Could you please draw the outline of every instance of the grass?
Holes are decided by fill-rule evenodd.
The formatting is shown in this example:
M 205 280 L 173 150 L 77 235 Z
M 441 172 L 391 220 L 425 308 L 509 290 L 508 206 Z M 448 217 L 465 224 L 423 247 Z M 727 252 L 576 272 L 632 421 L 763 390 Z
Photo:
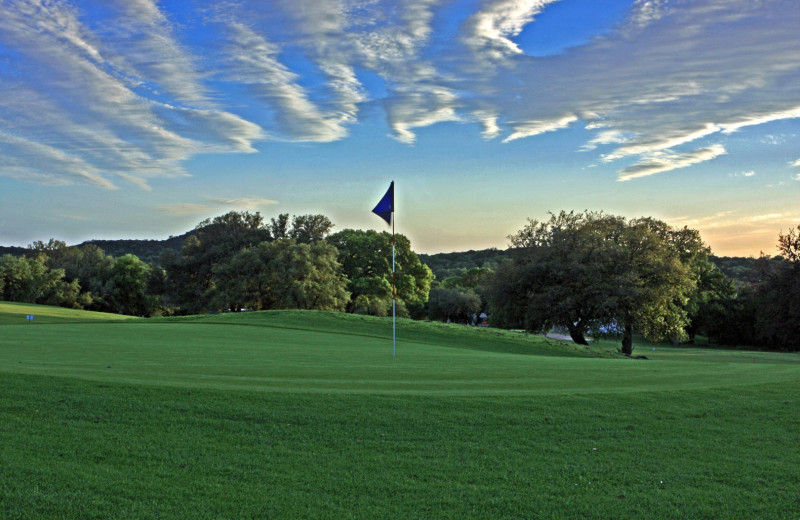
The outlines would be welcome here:
M 636 361 L 525 335 L 398 321 L 398 356 L 391 358 L 391 321 L 320 313 L 274 312 L 106 323 L 76 322 L 3 326 L 0 354 L 0 518 L 800 518 L 800 489 L 796 472 L 800 461 L 800 363 L 796 355 L 708 351 L 656 346 L 648 361 Z
M 107 313 L 86 311 L 59 307 L 9 302 L 0 302 L 0 325 L 21 325 L 71 323 L 82 322 L 86 323 L 99 322 L 110 322 L 138 320 L 134 317 Z M 33 320 L 29 321 L 26 316 L 34 316 Z

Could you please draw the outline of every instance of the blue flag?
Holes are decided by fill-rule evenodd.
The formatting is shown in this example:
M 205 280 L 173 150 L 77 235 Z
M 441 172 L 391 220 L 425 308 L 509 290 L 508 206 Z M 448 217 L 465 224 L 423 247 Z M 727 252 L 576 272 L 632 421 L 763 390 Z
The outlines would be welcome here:
M 392 213 L 394 212 L 394 181 L 392 181 L 388 190 L 386 193 L 372 211 L 385 220 L 387 224 L 391 224 Z

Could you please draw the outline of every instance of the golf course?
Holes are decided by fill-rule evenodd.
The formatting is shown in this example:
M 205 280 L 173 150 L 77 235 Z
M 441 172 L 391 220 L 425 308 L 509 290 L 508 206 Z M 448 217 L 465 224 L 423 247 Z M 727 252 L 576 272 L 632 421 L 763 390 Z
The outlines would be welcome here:
M 264 311 L 147 319 L 0 301 L 0 517 L 6 519 L 61 518 L 113 518 L 504 519 L 636 519 L 800 518 L 800 354 L 636 343 L 636 360 L 619 354 L 611 341 L 583 346 L 519 332 L 399 319 L 394 356 L 391 319 L 320 311 Z

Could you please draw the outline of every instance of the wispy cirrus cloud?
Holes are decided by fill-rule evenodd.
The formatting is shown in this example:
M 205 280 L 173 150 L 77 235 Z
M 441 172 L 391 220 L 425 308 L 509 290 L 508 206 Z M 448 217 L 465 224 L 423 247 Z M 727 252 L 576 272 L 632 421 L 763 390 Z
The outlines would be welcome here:
M 688 0 L 678 3 L 636 1 L 627 21 L 618 30 L 559 56 L 537 59 L 517 55 L 510 75 L 522 86 L 501 91 L 489 101 L 500 114 L 514 114 L 513 132 L 529 123 L 557 127 L 564 114 L 574 114 L 589 128 L 602 128 L 606 135 L 625 135 L 624 142 L 592 139 L 588 147 L 597 149 L 601 145 L 618 145 L 602 155 L 605 161 L 614 161 L 627 156 L 639 156 L 642 164 L 620 171 L 620 180 L 629 180 L 633 171 L 643 172 L 667 171 L 671 166 L 684 167 L 688 161 L 666 161 L 657 167 L 651 156 L 660 150 L 673 157 L 675 147 L 702 141 L 719 134 L 729 134 L 747 126 L 798 117 L 800 90 L 792 79 L 800 70 L 800 43 L 795 30 L 800 18 L 795 5 L 785 0 L 769 0 L 756 4 L 742 0 L 713 4 Z M 713 156 L 699 150 L 691 156 Z
M 106 4 L 118 12 L 113 25 L 97 28 L 97 37 L 102 39 L 105 59 L 116 68 L 118 72 L 135 85 L 150 90 L 163 89 L 178 100 L 193 103 L 207 104 L 208 100 L 207 89 L 203 83 L 204 78 L 197 64 L 199 60 L 177 38 L 174 27 L 158 6 L 154 0 L 112 0 Z
M 361 26 L 366 30 L 355 33 L 353 37 L 353 46 L 360 62 L 364 67 L 381 75 L 387 83 L 388 93 L 381 102 L 394 138 L 409 145 L 416 141 L 415 129 L 449 121 L 461 121 L 464 117 L 458 114 L 460 92 L 450 84 L 456 78 L 438 65 L 435 57 L 424 54 L 434 35 L 433 20 L 438 0 L 407 0 L 397 5 L 386 3 L 371 11 L 371 22 Z
M 181 217 L 203 215 L 207 214 L 213 211 L 216 207 L 210 204 L 196 203 L 173 203 L 159 206 L 158 209 L 161 212 L 171 216 Z
M 574 115 L 568 115 L 559 119 L 553 120 L 535 121 L 523 123 L 515 124 L 513 133 L 503 140 L 509 142 L 514 140 L 537 135 L 544 133 L 566 128 L 571 124 L 577 121 L 578 117 Z
M 201 216 L 220 211 L 261 211 L 273 205 L 278 204 L 275 200 L 257 197 L 223 198 L 225 197 L 213 197 L 201 202 L 178 202 L 159 206 L 158 210 L 166 214 L 178 217 L 197 216 Z
M 619 172 L 619 181 L 627 181 L 660 173 L 690 166 L 699 163 L 711 160 L 726 153 L 725 148 L 721 145 L 714 145 L 709 147 L 703 148 L 685 153 L 673 153 L 660 150 L 651 152 L 643 156 L 639 163 L 624 169 Z
M 730 0 L 710 3 L 704 0 L 632 0 L 626 19 L 586 43 L 543 58 L 527 55 L 523 39 L 553 4 L 574 0 L 492 0 L 458 3 L 435 0 L 275 0 L 268 9 L 255 0 L 205 1 L 177 10 L 153 0 L 66 0 L 54 2 L 0 0 L 0 121 L 3 125 L 0 175 L 51 184 L 79 182 L 110 189 L 126 182 L 147 189 L 151 178 L 188 175 L 186 161 L 202 153 L 257 153 L 256 142 L 267 140 L 326 142 L 348 139 L 368 105 L 382 109 L 393 138 L 412 145 L 419 129 L 445 122 L 478 123 L 484 138 L 507 142 L 534 139 L 542 133 L 585 129 L 590 135 L 579 149 L 608 164 L 628 158 L 636 164 L 619 169 L 618 180 L 630 180 L 710 161 L 722 154 L 724 138 L 742 129 L 800 117 L 800 14 L 793 0 Z M 467 10 L 456 26 L 449 18 L 455 8 Z
M 524 54 L 513 39 L 522 31 L 525 26 L 533 21 L 535 16 L 548 4 L 552 3 L 557 0 L 492 0 L 482 5 L 481 9 L 471 16 L 465 23 L 461 37 L 461 41 L 471 50 L 475 59 L 483 65 L 492 64 L 505 64 L 505 60 L 512 56 Z
M 280 47 L 269 42 L 262 36 L 242 23 L 229 23 L 227 27 L 230 37 L 227 54 L 230 67 L 226 72 L 228 78 L 248 85 L 255 97 L 270 106 L 280 130 L 292 140 L 325 142 L 339 140 L 347 135 L 340 118 L 327 114 L 311 100 L 305 88 L 300 85 L 301 77 L 279 61 Z
M 262 136 L 260 129 L 238 116 L 207 106 L 197 78 L 181 48 L 170 36 L 165 20 L 154 4 L 143 0 L 124 4 L 124 11 L 114 23 L 99 30 L 82 22 L 78 9 L 67 3 L 44 3 L 23 0 L 0 3 L 0 42 L 18 56 L 11 67 L 0 69 L 4 95 L 0 99 L 0 119 L 7 121 L 14 134 L 1 136 L 2 145 L 17 164 L 0 168 L 0 175 L 23 177 L 30 181 L 49 184 L 83 182 L 106 188 L 117 187 L 111 178 L 115 177 L 148 189 L 147 179 L 159 176 L 187 175 L 181 162 L 215 144 L 214 151 L 253 152 L 251 143 Z M 184 102 L 203 102 L 204 107 L 174 106 L 161 95 L 149 97 L 138 91 L 145 83 L 149 90 L 163 88 L 177 100 Z M 165 55 L 168 65 L 160 60 Z
M 279 203 L 278 201 L 270 199 L 254 197 L 240 197 L 238 198 L 216 198 L 210 199 L 212 203 L 222 206 L 228 206 L 241 211 L 245 210 L 249 210 L 253 211 L 262 209 Z

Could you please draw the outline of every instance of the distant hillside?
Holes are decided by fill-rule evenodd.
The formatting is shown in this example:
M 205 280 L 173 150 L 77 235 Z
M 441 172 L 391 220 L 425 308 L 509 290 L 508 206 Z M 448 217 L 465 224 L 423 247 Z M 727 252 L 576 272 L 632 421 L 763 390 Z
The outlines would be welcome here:
M 29 250 L 26 248 L 14 246 L 0 246 L 0 256 L 4 255 L 9 254 L 16 256 L 22 256 Z
M 494 248 L 482 250 L 471 250 L 463 252 L 442 253 L 430 255 L 422 254 L 418 255 L 421 261 L 431 269 L 436 276 L 436 280 L 442 280 L 449 277 L 461 275 L 468 270 L 477 267 L 494 269 L 503 259 L 507 257 L 507 250 L 501 250 Z
M 772 257 L 719 257 L 711 255 L 710 259 L 726 276 L 734 281 L 739 286 L 750 283 L 756 283 L 764 281 L 767 277 L 776 267 L 779 264 L 786 261 L 783 257 L 778 256 Z
M 98 246 L 107 254 L 115 258 L 128 254 L 132 254 L 149 263 L 157 262 L 161 252 L 167 249 L 180 250 L 185 239 L 195 232 L 191 231 L 178 236 L 173 236 L 163 240 L 89 240 L 79 245 L 92 244 Z
M 149 263 L 157 262 L 161 252 L 167 249 L 180 250 L 186 238 L 194 234 L 193 230 L 178 236 L 173 236 L 163 240 L 139 240 L 131 239 L 109 240 L 89 240 L 77 245 L 78 247 L 89 244 L 98 246 L 107 254 L 116 258 L 128 254 L 132 254 Z M 28 248 L 13 246 L 0 246 L 0 255 L 9 254 L 16 256 L 22 256 L 30 252 Z
M 475 267 L 495 269 L 508 255 L 509 250 L 490 249 L 434 254 L 418 254 L 420 260 L 432 270 L 438 280 L 460 275 Z M 149 263 L 156 263 L 160 255 L 165 249 L 181 250 L 184 240 L 196 232 L 192 230 L 178 236 L 172 236 L 164 240 L 133 240 L 129 239 L 111 240 L 90 240 L 78 245 L 93 244 L 99 247 L 107 254 L 116 258 L 130 253 Z M 780 257 L 720 257 L 711 255 L 710 259 L 722 272 L 739 286 L 764 280 L 777 264 L 785 260 Z M 9 254 L 20 256 L 30 252 L 28 248 L 12 246 L 0 246 L 0 255 Z
M 500 250 L 494 248 L 482 250 L 472 250 L 464 252 L 442 253 L 430 255 L 424 254 L 419 254 L 420 260 L 434 272 L 437 280 L 442 280 L 448 277 L 460 275 L 470 269 L 478 267 L 494 269 L 503 259 L 508 257 L 508 250 Z M 763 281 L 769 273 L 780 263 L 784 261 L 781 257 L 765 257 L 761 258 L 749 257 L 720 257 L 711 255 L 710 259 L 727 277 L 732 279 L 738 286 Z

